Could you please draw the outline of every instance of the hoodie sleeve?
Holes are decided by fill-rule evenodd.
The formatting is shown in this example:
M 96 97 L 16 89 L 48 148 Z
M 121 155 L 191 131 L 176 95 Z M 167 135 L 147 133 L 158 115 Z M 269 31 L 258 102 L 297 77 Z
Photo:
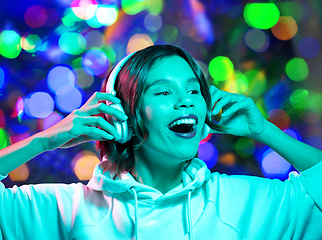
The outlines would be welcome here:
M 288 239 L 307 239 L 322 240 L 322 162 L 302 172 L 298 173 L 294 171 L 289 174 L 289 178 L 283 182 L 277 179 L 268 179 L 259 177 L 231 175 L 212 173 L 212 181 L 217 189 L 215 195 L 213 196 L 214 202 L 218 209 L 218 216 L 221 220 L 235 229 L 243 239 L 267 239 L 271 240 Z
M 72 184 L 68 185 L 62 184 L 49 184 L 27 185 L 19 187 L 15 186 L 12 188 L 5 188 L 4 184 L 0 181 L 0 239 L 31 239 L 35 240 L 52 239 L 71 239 L 72 219 L 72 201 L 77 184 Z

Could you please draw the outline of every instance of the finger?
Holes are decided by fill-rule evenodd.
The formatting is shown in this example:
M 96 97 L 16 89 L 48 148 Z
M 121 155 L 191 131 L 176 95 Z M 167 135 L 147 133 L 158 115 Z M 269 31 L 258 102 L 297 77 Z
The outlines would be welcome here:
M 121 137 L 117 131 L 117 129 L 104 119 L 101 117 L 86 117 L 82 119 L 82 121 L 83 125 L 92 126 L 96 126 L 100 128 L 113 136 L 117 139 L 120 139 Z
M 252 108 L 251 103 L 252 105 L 252 100 L 249 98 L 245 97 L 244 99 L 234 104 L 221 115 L 223 117 L 229 116 L 229 115 L 241 110 L 246 110 L 246 111 Z
M 229 104 L 229 108 L 233 103 L 239 102 L 237 101 L 242 101 L 243 97 L 244 99 L 245 97 L 244 95 L 240 95 L 231 93 L 229 93 L 227 94 L 219 100 L 214 109 L 213 112 L 214 115 L 218 114 L 220 110 L 224 108 L 227 104 Z
M 221 117 L 224 117 L 229 116 L 229 115 L 234 113 L 240 110 L 241 109 L 240 102 L 237 102 L 235 103 L 229 108 L 224 112 L 221 114 Z
M 84 126 L 83 129 L 83 134 L 84 138 L 88 138 L 88 141 L 94 140 L 98 141 L 102 139 L 104 139 L 111 140 L 115 138 L 114 136 L 101 129 L 94 127 Z
M 121 103 L 121 100 L 117 98 L 112 94 L 111 93 L 95 92 L 88 100 L 84 105 L 84 106 L 88 106 L 91 105 L 96 104 L 100 101 L 107 101 L 112 103 L 117 104 Z
M 212 95 L 211 97 L 212 101 L 212 110 L 213 110 L 217 102 L 224 96 L 224 92 L 219 90 L 216 90 Z
M 90 116 L 102 113 L 114 116 L 115 117 L 121 121 L 124 121 L 128 119 L 128 118 L 124 112 L 111 106 L 108 106 L 104 103 L 97 103 L 97 104 L 85 107 L 83 107 L 77 111 L 76 112 L 77 115 L 82 116 Z

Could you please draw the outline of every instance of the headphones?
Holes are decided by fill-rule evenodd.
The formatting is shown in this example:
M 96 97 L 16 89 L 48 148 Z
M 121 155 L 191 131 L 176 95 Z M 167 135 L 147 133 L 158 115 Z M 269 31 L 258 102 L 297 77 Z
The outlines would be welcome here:
M 113 139 L 118 142 L 122 144 L 123 144 L 129 141 L 133 136 L 133 131 L 132 127 L 128 126 L 127 121 L 121 121 L 112 115 L 110 115 L 112 119 L 111 125 L 115 127 L 117 131 L 121 136 L 120 140 Z M 130 57 L 136 53 L 137 52 L 134 52 L 128 55 L 119 62 L 112 71 L 107 81 L 105 93 L 110 93 L 116 96 L 116 92 L 114 89 L 115 82 L 118 74 L 124 65 Z M 202 132 L 201 140 L 205 139 L 208 135 L 210 131 L 210 127 L 206 124 L 204 124 Z M 119 110 L 125 113 L 125 112 L 121 104 L 115 104 L 113 103 L 109 105 L 109 106 Z M 105 114 L 107 120 L 109 115 Z

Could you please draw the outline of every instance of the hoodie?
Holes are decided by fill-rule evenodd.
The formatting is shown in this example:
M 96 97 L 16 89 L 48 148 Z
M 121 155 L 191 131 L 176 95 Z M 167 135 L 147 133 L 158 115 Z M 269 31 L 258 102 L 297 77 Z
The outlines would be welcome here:
M 288 239 L 299 240 L 317 240 L 322 239 L 322 162 L 300 173 L 291 172 L 288 179 L 284 181 L 251 176 L 218 174 L 217 172 L 211 173 L 203 161 L 195 157 L 182 174 L 182 183 L 164 194 L 153 188 L 136 181 L 130 173 L 124 173 L 113 181 L 112 174 L 103 170 L 100 163 L 95 167 L 92 179 L 85 186 L 81 183 L 69 184 L 48 184 L 26 185 L 20 187 L 6 188 L 0 182 L 0 239 L 16 240 L 30 239 L 34 240 L 53 239 L 75 239 L 79 240 L 100 239 L 183 239 L 187 240 L 196 239 L 220 239 L 231 240 L 252 239 L 284 240 Z

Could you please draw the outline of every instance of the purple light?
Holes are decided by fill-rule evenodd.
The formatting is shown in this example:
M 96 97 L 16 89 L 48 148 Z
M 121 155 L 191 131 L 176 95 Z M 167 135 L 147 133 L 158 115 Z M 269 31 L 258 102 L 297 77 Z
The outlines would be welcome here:
M 93 75 L 100 75 L 104 73 L 108 68 L 109 64 L 109 61 L 105 53 L 99 50 L 89 50 L 84 56 L 82 62 L 84 69 L 88 74 Z
M 209 169 L 211 169 L 217 163 L 218 157 L 218 152 L 214 145 L 208 142 L 204 142 L 203 144 L 199 145 L 198 152 L 198 157 L 204 161 Z
M 311 36 L 309 36 L 300 40 L 299 44 L 298 45 L 299 51 L 302 56 L 308 58 L 312 58 L 316 56 L 320 51 L 320 42 L 315 38 Z

